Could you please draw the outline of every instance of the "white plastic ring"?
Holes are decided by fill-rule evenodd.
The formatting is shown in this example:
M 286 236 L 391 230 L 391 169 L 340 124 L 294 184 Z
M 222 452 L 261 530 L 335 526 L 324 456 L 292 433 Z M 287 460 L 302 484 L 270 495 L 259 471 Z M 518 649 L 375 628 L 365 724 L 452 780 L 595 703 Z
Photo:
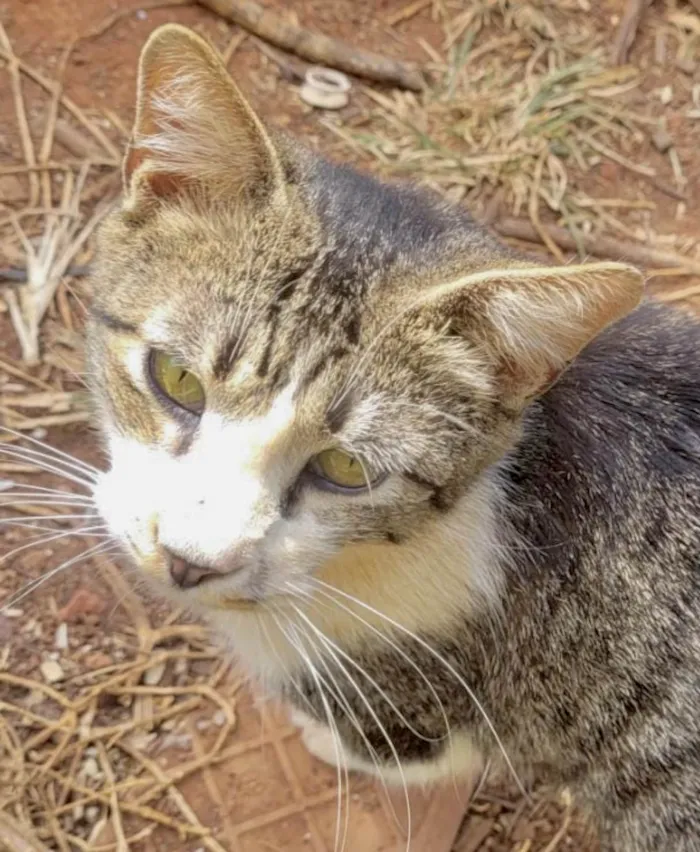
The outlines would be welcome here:
M 350 81 L 346 75 L 336 70 L 318 66 L 307 69 L 300 93 L 301 98 L 310 105 L 325 109 L 342 109 L 349 101 Z

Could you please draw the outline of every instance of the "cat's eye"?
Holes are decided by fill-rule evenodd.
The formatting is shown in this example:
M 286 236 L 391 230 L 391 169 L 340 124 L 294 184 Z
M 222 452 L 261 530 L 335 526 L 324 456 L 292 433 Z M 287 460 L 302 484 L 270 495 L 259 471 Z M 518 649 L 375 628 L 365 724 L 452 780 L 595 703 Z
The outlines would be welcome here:
M 149 367 L 152 380 L 160 391 L 170 400 L 187 411 L 200 415 L 204 408 L 205 396 L 203 386 L 197 377 L 190 371 L 186 369 L 173 357 L 161 351 L 152 350 L 149 360 Z
M 338 488 L 351 490 L 364 489 L 372 485 L 378 478 L 372 476 L 372 472 L 356 457 L 339 449 L 328 449 L 315 456 L 311 461 L 310 467 L 315 475 L 327 483 Z

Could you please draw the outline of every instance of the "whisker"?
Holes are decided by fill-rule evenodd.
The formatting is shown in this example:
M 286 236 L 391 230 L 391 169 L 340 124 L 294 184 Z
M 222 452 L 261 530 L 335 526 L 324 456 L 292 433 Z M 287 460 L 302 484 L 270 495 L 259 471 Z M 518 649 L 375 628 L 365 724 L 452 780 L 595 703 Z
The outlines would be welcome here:
M 1 426 L 0 430 L 29 442 L 53 453 L 57 456 L 64 458 L 73 465 L 80 467 L 88 473 L 99 475 L 102 472 L 97 468 L 53 446 L 30 435 L 16 431 L 6 426 Z
M 38 468 L 57 475 L 67 480 L 87 488 L 92 488 L 94 484 L 94 479 L 90 480 L 84 479 L 67 470 L 54 466 L 61 461 L 43 456 L 30 449 L 0 443 L 0 453 L 8 457 L 32 463 Z
M 393 711 L 402 724 L 417 738 L 425 742 L 436 743 L 444 741 L 445 737 L 429 737 L 419 732 L 400 710 L 386 692 L 373 677 L 346 652 L 336 643 L 327 636 L 326 640 L 329 644 L 339 654 L 357 671 L 371 684 Z
M 100 553 L 106 553 L 120 545 L 110 542 L 100 542 L 100 543 L 65 562 L 38 578 L 27 584 L 5 602 L 0 610 L 1 614 L 18 603 L 58 573 L 79 562 L 93 555 Z
M 346 782 L 346 788 L 348 800 L 345 814 L 349 813 L 349 777 L 346 758 L 335 720 L 331 711 L 330 705 L 318 673 L 301 643 L 297 644 L 291 636 L 277 623 L 287 639 L 297 650 L 313 679 L 324 707 L 324 711 L 333 736 L 334 751 L 336 755 L 337 797 L 337 810 L 334 849 L 338 852 L 340 843 L 342 808 L 343 776 L 343 769 Z M 290 628 L 294 631 L 294 625 L 290 624 Z M 310 636 L 306 639 L 310 641 Z
M 421 678 L 431 693 L 442 714 L 446 729 L 445 736 L 437 738 L 423 738 L 428 741 L 437 742 L 447 739 L 451 740 L 451 726 L 443 703 L 434 686 L 428 677 L 418 664 L 395 642 L 385 633 L 365 619 L 346 605 L 336 599 L 329 593 L 322 589 L 315 589 L 316 593 L 331 601 L 333 605 L 338 607 L 352 616 L 392 648 Z M 308 592 L 294 586 L 288 581 L 287 585 L 294 593 L 304 594 L 307 599 L 312 600 L 317 604 L 321 603 Z M 328 603 L 327 607 L 332 608 Z
M 51 520 L 64 521 L 77 519 L 82 520 L 99 517 L 98 512 L 87 514 L 71 514 L 41 515 L 34 517 L 35 520 L 47 521 Z M 17 516 L 8 518 L 0 518 L 0 526 L 5 525 L 13 524 L 22 526 L 22 522 L 31 519 L 26 516 Z
M 296 605 L 292 604 L 292 607 L 297 614 L 312 630 L 340 670 L 355 690 L 358 696 L 365 706 L 388 744 L 402 781 L 407 812 L 407 841 L 406 850 L 409 852 L 412 836 L 412 813 L 405 773 L 396 748 L 383 723 L 362 690 L 335 654 L 328 638 Z
M 106 537 L 111 537 L 108 532 L 100 533 L 99 530 L 107 530 L 103 524 L 99 526 L 88 527 L 59 532 L 53 531 L 51 535 L 33 539 L 29 542 L 17 547 L 5 554 L 0 555 L 0 565 L 19 553 L 35 547 L 40 547 L 54 541 L 67 537 L 75 536 Z
M 318 649 L 312 645 L 320 663 L 324 668 L 332 685 L 326 684 L 328 690 L 334 698 L 349 721 L 360 737 L 369 755 L 376 770 L 377 777 L 386 795 L 386 802 L 390 810 L 395 823 L 399 830 L 403 830 L 401 824 L 392 802 L 386 781 L 383 776 L 378 754 L 376 750 L 365 733 L 355 712 L 343 692 L 338 680 L 332 672 L 325 659 Z
M 412 639 L 429 653 L 446 668 L 468 695 L 482 717 L 504 758 L 506 764 L 522 794 L 529 800 L 529 796 L 516 771 L 502 741 L 482 704 L 476 696 L 473 690 L 451 663 L 435 650 L 430 644 L 389 616 L 357 598 L 316 577 L 308 577 L 309 580 L 355 603 L 368 611 L 381 618 Z
M 87 495 L 82 494 L 55 488 L 51 488 L 29 484 L 23 481 L 21 482 L 13 482 L 11 486 L 6 489 L 2 494 L 14 494 L 14 488 L 21 488 L 30 493 L 39 495 L 44 494 L 49 496 L 53 495 L 60 496 L 62 495 L 86 497 Z
M 25 503 L 31 500 L 31 505 L 94 506 L 94 503 L 85 495 L 73 495 L 40 496 L 36 499 L 38 495 L 25 492 L 17 492 L 7 491 L 1 493 L 0 508 Z

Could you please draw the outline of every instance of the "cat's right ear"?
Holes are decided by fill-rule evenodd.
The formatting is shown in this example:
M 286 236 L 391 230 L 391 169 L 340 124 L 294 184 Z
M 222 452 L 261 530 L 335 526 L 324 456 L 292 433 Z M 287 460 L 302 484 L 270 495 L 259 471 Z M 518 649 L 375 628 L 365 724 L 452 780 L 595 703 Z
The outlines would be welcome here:
M 186 194 L 209 198 L 265 197 L 284 190 L 283 171 L 273 144 L 261 122 L 233 82 L 216 50 L 194 32 L 176 24 L 166 24 L 153 32 L 142 50 L 138 76 L 136 118 L 123 166 L 127 208 L 138 213 L 158 202 Z

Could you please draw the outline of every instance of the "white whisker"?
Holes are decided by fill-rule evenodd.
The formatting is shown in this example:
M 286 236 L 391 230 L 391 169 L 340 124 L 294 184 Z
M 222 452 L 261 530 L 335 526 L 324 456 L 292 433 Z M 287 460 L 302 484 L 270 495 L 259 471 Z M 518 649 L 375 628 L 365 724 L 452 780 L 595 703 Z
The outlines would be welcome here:
M 292 607 L 299 617 L 309 626 L 335 663 L 351 685 L 366 708 L 385 739 L 395 761 L 402 782 L 407 812 L 407 841 L 406 850 L 409 852 L 412 836 L 412 813 L 405 773 L 396 748 L 383 723 L 360 687 L 352 676 L 343 665 L 331 646 L 332 644 L 326 635 L 293 603 Z
M 444 741 L 445 736 L 435 737 L 428 737 L 417 730 L 374 678 L 345 651 L 328 637 L 325 638 L 329 644 L 339 654 L 357 671 L 371 684 L 393 711 L 402 724 L 417 738 L 423 741 L 431 743 L 438 743 Z M 318 603 L 311 599 L 310 603 Z
M 105 537 L 111 537 L 103 525 L 57 532 L 53 529 L 52 534 L 46 536 L 33 539 L 29 542 L 17 547 L 5 554 L 0 555 L 0 565 L 19 553 L 35 547 L 40 547 L 63 538 L 74 536 Z M 105 530 L 105 532 L 100 532 L 100 530 Z
M 392 648 L 419 676 L 428 688 L 441 712 L 447 733 L 443 737 L 435 738 L 423 738 L 429 741 L 437 742 L 447 739 L 451 739 L 451 726 L 443 703 L 431 681 L 417 663 L 395 642 L 385 633 L 365 619 L 349 607 L 336 599 L 328 591 L 316 588 L 316 592 L 332 602 L 332 605 L 341 609 L 353 617 Z M 288 587 L 294 594 L 304 594 L 306 598 L 314 601 L 317 605 L 322 603 L 308 592 L 294 586 L 290 583 L 286 583 Z M 332 608 L 329 603 L 325 606 Z
M 77 563 L 93 555 L 100 553 L 106 553 L 119 546 L 111 542 L 100 542 L 100 543 L 88 549 L 77 556 L 67 561 L 26 585 L 6 601 L 0 609 L 0 614 L 14 606 L 46 582 L 60 572 Z
M 83 487 L 90 488 L 94 485 L 94 480 L 85 479 L 70 472 L 70 468 L 67 470 L 56 466 L 57 463 L 64 463 L 59 460 L 48 457 L 29 449 L 0 443 L 0 453 L 8 457 L 23 461 L 28 462 L 36 466 L 37 468 L 56 475 L 73 482 Z
M 337 792 L 337 807 L 335 837 L 334 849 L 338 852 L 340 843 L 342 810 L 343 776 L 343 770 L 345 779 L 348 798 L 346 810 L 346 815 L 349 811 L 349 775 L 344 750 L 332 712 L 319 675 L 304 648 L 302 643 L 297 643 L 284 629 L 277 621 L 279 628 L 293 647 L 295 647 L 301 658 L 305 663 L 315 683 L 320 696 L 333 737 L 334 750 L 336 755 Z M 288 622 L 290 629 L 296 632 L 295 626 Z M 307 636 L 307 640 L 311 642 L 311 637 Z
M 332 685 L 327 685 L 327 689 L 335 699 L 348 720 L 360 737 L 367 751 L 376 770 L 377 777 L 386 795 L 386 801 L 396 825 L 402 831 L 402 827 L 394 808 L 385 778 L 383 777 L 381 765 L 378 754 L 364 731 L 360 722 L 350 703 L 344 694 L 338 681 L 328 665 L 323 655 L 314 645 L 313 648 L 320 663 L 324 668 Z
M 101 471 L 93 466 L 34 437 L 14 430 L 6 426 L 0 426 L 0 432 L 6 432 L 16 437 L 27 441 L 65 459 L 73 465 L 80 467 L 87 473 L 95 475 L 99 475 Z
M 311 581 L 353 602 L 382 619 L 412 639 L 434 657 L 455 679 L 468 695 L 482 717 L 504 758 L 506 764 L 524 797 L 530 798 L 515 769 L 502 741 L 485 709 L 471 688 L 453 665 L 434 649 L 429 643 L 389 616 L 357 598 L 315 577 L 308 577 Z

